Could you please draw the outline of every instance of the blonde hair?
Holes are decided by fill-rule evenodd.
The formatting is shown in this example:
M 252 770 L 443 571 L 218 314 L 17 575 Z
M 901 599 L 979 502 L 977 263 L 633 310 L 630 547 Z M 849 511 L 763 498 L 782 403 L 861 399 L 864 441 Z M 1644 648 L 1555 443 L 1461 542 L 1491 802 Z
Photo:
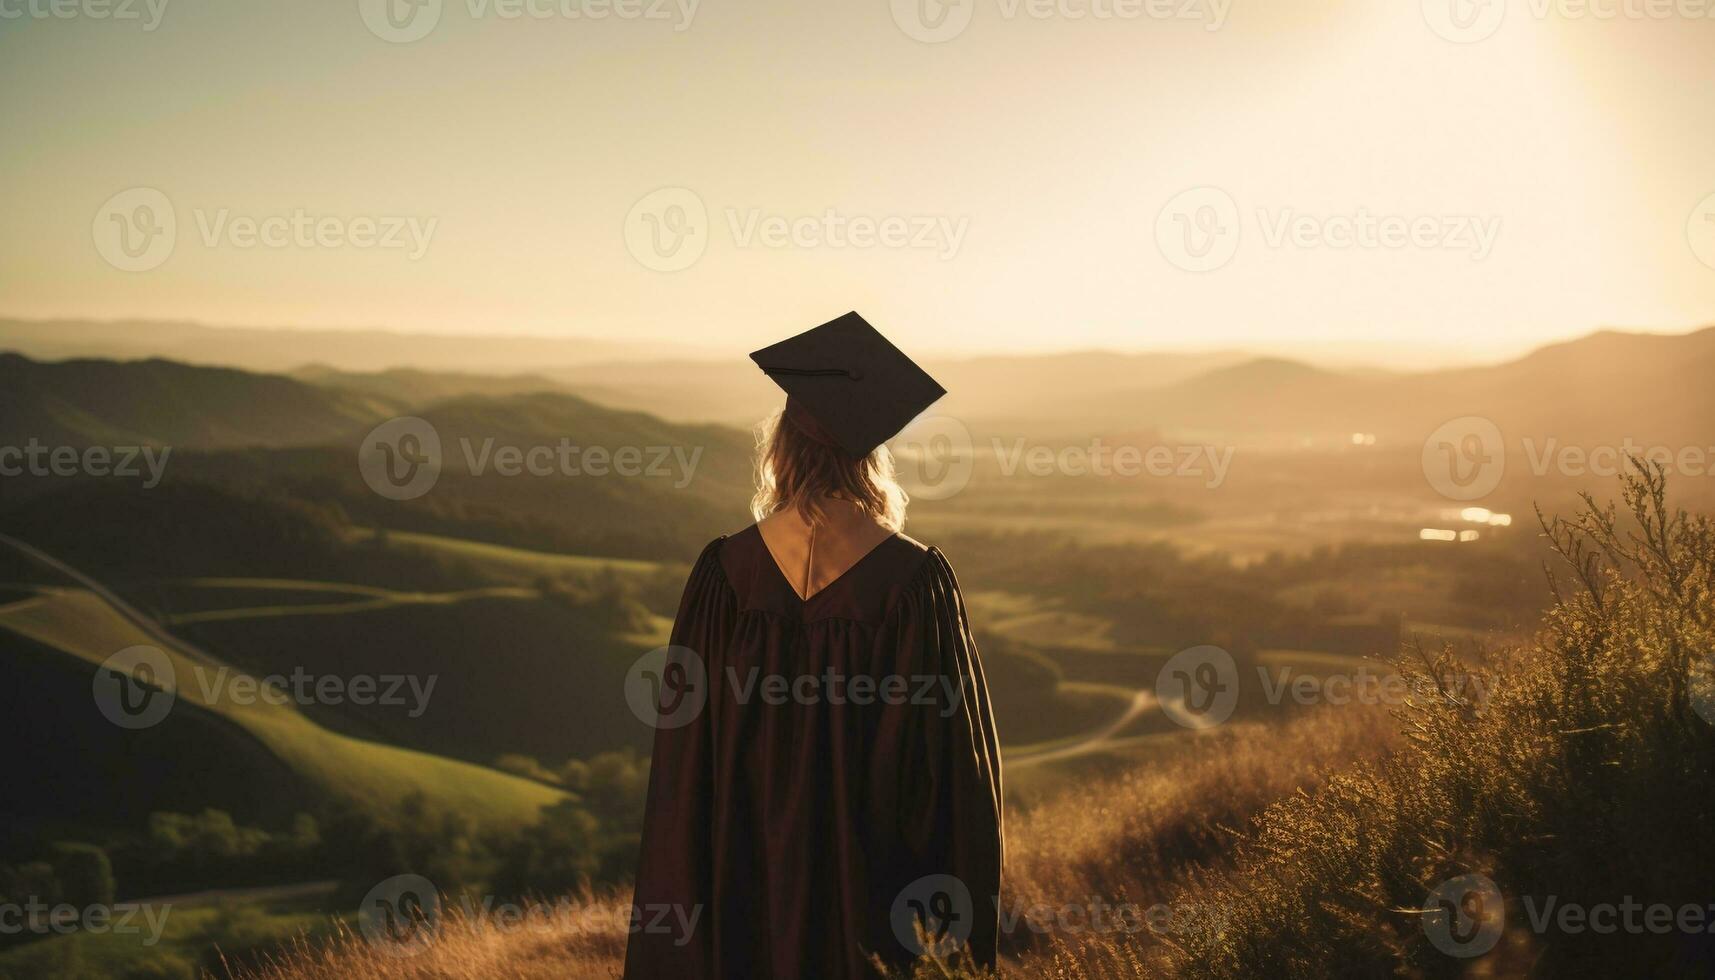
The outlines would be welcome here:
M 787 407 L 774 413 L 757 425 L 756 474 L 757 490 L 750 507 L 756 521 L 790 508 L 811 526 L 826 522 L 826 499 L 835 498 L 850 501 L 883 527 L 896 532 L 903 528 L 908 496 L 896 478 L 892 454 L 884 444 L 864 457 L 855 458 L 841 449 L 807 416 L 789 402 Z

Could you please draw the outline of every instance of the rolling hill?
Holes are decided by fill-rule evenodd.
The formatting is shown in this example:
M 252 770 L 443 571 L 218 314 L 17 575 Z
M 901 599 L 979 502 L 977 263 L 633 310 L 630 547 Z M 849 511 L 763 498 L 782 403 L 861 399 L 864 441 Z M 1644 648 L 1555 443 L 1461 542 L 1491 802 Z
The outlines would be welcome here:
M 0 644 L 9 650 L 3 665 L 14 680 L 33 682 L 6 687 L 63 709 L 53 722 L 19 727 L 12 749 L 30 761 L 10 768 L 6 808 L 12 819 L 42 818 L 86 823 L 131 822 L 152 806 L 190 810 L 222 804 L 247 817 L 262 817 L 270 804 L 302 811 L 335 800 L 374 810 L 396 809 L 408 796 L 419 795 L 440 808 L 501 829 L 525 826 L 563 795 L 547 787 L 482 767 L 340 735 L 312 722 L 295 704 L 209 695 L 206 679 L 235 669 L 230 663 L 165 631 L 98 581 L 21 541 L 0 535 L 10 576 L 30 575 L 27 594 L 0 607 Z M 97 667 L 118 651 L 139 645 L 161 650 L 178 678 L 176 701 L 161 724 L 131 733 L 105 721 L 90 693 Z M 32 718 L 40 712 L 21 698 L 10 717 Z
M 23 445 L 33 438 L 47 445 L 142 445 L 204 448 L 271 447 L 330 443 L 396 413 L 398 406 L 376 397 L 309 385 L 284 377 L 254 374 L 228 368 L 196 367 L 163 360 L 132 361 L 88 360 L 41 362 L 10 353 L 0 355 L 0 444 Z
M 1419 443 L 1445 420 L 1470 415 L 1490 418 L 1512 439 L 1528 434 L 1575 443 L 1620 441 L 1628 436 L 1644 444 L 1709 445 L 1708 419 L 1715 418 L 1715 389 L 1706 382 L 1715 372 L 1715 327 L 1686 335 L 1658 335 L 1603 331 L 1578 340 L 1542 348 L 1522 358 L 1499 365 L 1411 374 L 1336 373 L 1293 361 L 1266 359 L 1221 368 L 1167 386 L 1140 386 L 1116 395 L 1094 395 L 1077 400 L 1078 411 L 1091 422 L 1109 428 L 1153 426 L 1173 432 L 1213 432 L 1238 440 L 1284 436 L 1343 438 L 1353 432 L 1369 432 L 1398 442 Z
M 164 358 L 182 362 L 233 367 L 262 372 L 284 372 L 317 360 L 347 371 L 368 372 L 407 366 L 430 371 L 466 371 L 508 373 L 595 362 L 694 355 L 703 353 L 689 346 L 607 341 L 575 337 L 546 337 L 519 335 L 468 336 L 371 329 L 277 329 L 212 326 L 186 321 L 61 319 L 43 320 L 0 318 L 0 349 L 16 350 L 33 357 L 53 359 L 99 357 L 130 359 Z
M 608 408 L 564 392 L 461 394 L 439 400 L 409 379 L 394 378 L 395 393 L 310 384 L 287 377 L 158 361 L 123 362 L 83 360 L 48 363 L 0 354 L 0 445 L 172 447 L 164 480 L 287 493 L 300 504 L 336 506 L 365 526 L 471 537 L 497 544 L 626 557 L 682 559 L 692 554 L 717 529 L 741 524 L 749 491 L 751 440 L 744 432 L 713 425 L 677 425 L 644 413 Z M 432 491 L 411 501 L 386 498 L 369 489 L 358 466 L 359 446 L 378 422 L 409 413 L 426 420 L 440 436 L 445 467 Z M 72 493 L 78 477 L 8 478 L 7 495 L 15 504 L 47 492 Z M 533 452 L 550 463 L 546 472 L 520 473 L 499 465 L 496 454 Z M 149 505 L 134 494 L 119 494 L 111 504 L 129 513 Z M 566 446 L 576 451 L 569 468 L 560 466 Z M 460 389 L 443 378 L 437 391 Z
M 375 396 L 408 409 L 415 409 L 441 401 L 468 396 L 499 397 L 568 391 L 564 385 L 538 374 L 484 374 L 464 372 L 434 372 L 408 368 L 399 368 L 370 372 L 343 371 L 324 364 L 310 364 L 291 371 L 290 376 L 305 383 Z

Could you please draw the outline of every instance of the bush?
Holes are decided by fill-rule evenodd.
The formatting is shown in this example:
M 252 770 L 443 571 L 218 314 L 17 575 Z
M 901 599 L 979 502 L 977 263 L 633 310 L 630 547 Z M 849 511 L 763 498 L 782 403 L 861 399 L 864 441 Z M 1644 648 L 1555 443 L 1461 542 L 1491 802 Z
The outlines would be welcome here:
M 1498 973 L 1707 976 L 1713 957 L 1705 936 L 1572 930 L 1532 923 L 1551 899 L 1560 907 L 1637 903 L 1707 909 L 1715 870 L 1715 842 L 1708 832 L 1715 805 L 1715 702 L 1699 702 L 1715 635 L 1715 533 L 1709 519 L 1667 509 L 1663 473 L 1640 466 L 1624 480 L 1622 514 L 1585 497 L 1586 509 L 1570 520 L 1542 520 L 1544 532 L 1570 572 L 1549 575 L 1556 600 L 1535 643 L 1484 664 L 1461 664 L 1450 651 L 1404 659 L 1400 666 L 1421 692 L 1400 715 L 1409 742 L 1388 761 L 1344 772 L 1318 792 L 1285 800 L 1267 809 L 1238 853 L 1237 869 L 1187 891 L 1185 899 L 1224 909 L 1227 927 L 1183 938 L 1167 966 L 1174 974 L 1195 976 L 1460 975 L 1471 964 L 1433 944 L 1429 934 L 1448 925 L 1446 914 L 1420 912 L 1441 883 L 1472 873 L 1493 881 L 1503 907 L 1469 910 L 1502 929 L 1488 967 Z
M 59 901 L 82 907 L 98 905 L 111 906 L 114 901 L 116 888 L 112 865 L 105 851 L 94 845 L 79 843 L 57 843 L 51 849 L 51 858 L 60 890 Z

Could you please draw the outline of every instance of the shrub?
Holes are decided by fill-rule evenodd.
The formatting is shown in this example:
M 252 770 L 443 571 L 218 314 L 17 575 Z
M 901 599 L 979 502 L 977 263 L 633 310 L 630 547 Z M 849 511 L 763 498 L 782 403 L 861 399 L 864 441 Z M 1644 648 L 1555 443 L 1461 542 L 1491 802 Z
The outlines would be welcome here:
M 1318 792 L 1286 799 L 1266 810 L 1238 854 L 1236 869 L 1187 890 L 1185 899 L 1223 908 L 1227 927 L 1182 939 L 1168 968 L 1188 976 L 1462 974 L 1469 964 L 1430 942 L 1430 933 L 1446 928 L 1446 913 L 1422 913 L 1432 890 L 1458 876 L 1477 873 L 1492 880 L 1504 903 L 1479 914 L 1504 928 L 1488 968 L 1496 972 L 1706 976 L 1711 959 L 1706 937 L 1561 929 L 1532 922 L 1548 902 L 1587 907 L 1627 902 L 1708 908 L 1715 844 L 1708 832 L 1715 796 L 1715 735 L 1698 699 L 1712 642 L 1715 533 L 1709 520 L 1667 508 L 1663 472 L 1639 464 L 1623 483 L 1623 512 L 1584 497 L 1586 508 L 1570 520 L 1542 519 L 1543 531 L 1569 571 L 1549 574 L 1555 601 L 1534 644 L 1479 664 L 1462 663 L 1449 652 L 1405 658 L 1400 665 L 1420 690 L 1400 714 L 1408 744 L 1390 760 L 1345 771 Z
M 80 907 L 99 905 L 109 906 L 113 903 L 116 889 L 112 864 L 103 848 L 88 844 L 67 842 L 54 844 L 51 849 L 52 861 L 60 889 L 59 900 Z

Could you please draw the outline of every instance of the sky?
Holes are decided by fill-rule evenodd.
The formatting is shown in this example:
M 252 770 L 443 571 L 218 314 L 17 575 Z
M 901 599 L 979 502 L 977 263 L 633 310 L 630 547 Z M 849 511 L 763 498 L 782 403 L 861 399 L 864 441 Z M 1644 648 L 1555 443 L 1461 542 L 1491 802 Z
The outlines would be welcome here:
M 1079 348 L 1349 351 L 1391 364 L 1498 357 L 1607 326 L 1676 332 L 1715 322 L 1715 0 L 954 0 L 293 0 L 0 0 L 0 316 L 192 319 L 218 324 L 546 334 L 750 349 L 854 308 L 911 349 L 981 352 Z

